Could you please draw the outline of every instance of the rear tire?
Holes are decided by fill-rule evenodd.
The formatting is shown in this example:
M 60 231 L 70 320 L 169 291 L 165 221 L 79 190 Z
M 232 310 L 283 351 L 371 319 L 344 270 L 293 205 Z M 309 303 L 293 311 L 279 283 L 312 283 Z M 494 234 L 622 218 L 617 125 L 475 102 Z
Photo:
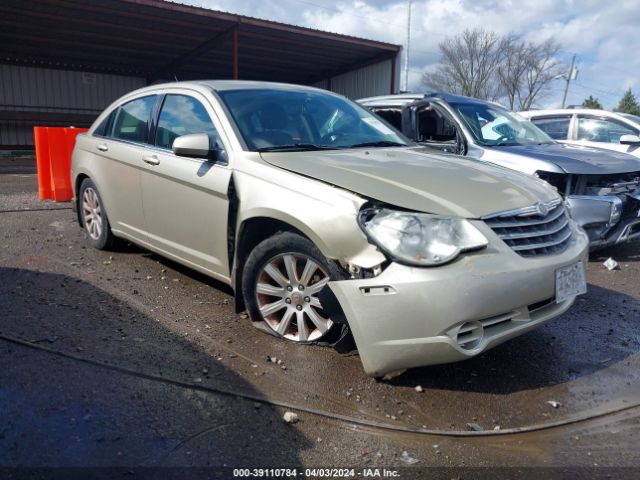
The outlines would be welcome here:
M 82 225 L 87 235 L 87 241 L 93 247 L 100 250 L 112 250 L 116 245 L 117 239 L 113 234 L 111 230 L 107 214 L 98 191 L 95 185 L 91 179 L 85 178 L 80 185 L 78 201 L 78 208 Z

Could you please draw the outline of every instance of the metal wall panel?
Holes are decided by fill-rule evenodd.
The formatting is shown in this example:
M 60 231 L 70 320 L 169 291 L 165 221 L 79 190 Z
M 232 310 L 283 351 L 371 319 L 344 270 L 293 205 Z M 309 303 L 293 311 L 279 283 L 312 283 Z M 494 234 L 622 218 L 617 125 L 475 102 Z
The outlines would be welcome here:
M 33 125 L 22 122 L 14 122 L 0 121 L 0 149 L 5 149 L 18 146 L 23 147 L 32 147 L 34 142 L 33 137 Z
M 328 80 L 322 80 L 320 81 L 315 83 L 310 86 L 314 87 L 327 90 L 329 89 L 329 84 Z
M 141 78 L 116 75 L 9 65 L 0 65 L 0 111 L 27 111 L 90 114 L 98 115 L 106 106 L 122 95 L 145 85 L 145 79 Z M 33 123 L 26 122 L 2 121 L 0 125 L 0 148 L 4 145 L 33 145 Z
M 0 144 L 5 145 L 19 145 L 23 144 L 24 138 L 20 135 L 20 131 L 19 126 L 16 122 L 0 122 Z
M 341 94 L 351 99 L 356 99 L 365 97 L 389 94 L 391 88 L 392 60 L 388 60 L 365 67 L 331 78 L 330 81 L 331 91 Z
M 90 73 L 87 77 L 84 72 L 9 65 L 0 65 L 0 111 L 30 111 L 85 114 L 98 114 L 110 103 L 124 94 L 145 85 L 145 79 L 141 78 L 97 73 Z M 331 90 L 352 99 L 389 94 L 392 74 L 391 59 L 318 82 L 314 86 Z M 26 122 L 0 121 L 0 149 L 4 145 L 33 145 L 32 123 Z M 63 123 L 59 126 L 67 126 Z
M 128 92 L 144 86 L 146 81 L 142 78 L 96 73 L 90 73 L 85 76 L 85 72 L 6 65 L 0 65 L 0 108 L 6 109 L 10 105 L 17 106 L 21 111 L 28 107 L 35 107 L 44 111 L 73 111 L 77 113 L 88 110 L 95 110 L 100 111 L 115 99 Z

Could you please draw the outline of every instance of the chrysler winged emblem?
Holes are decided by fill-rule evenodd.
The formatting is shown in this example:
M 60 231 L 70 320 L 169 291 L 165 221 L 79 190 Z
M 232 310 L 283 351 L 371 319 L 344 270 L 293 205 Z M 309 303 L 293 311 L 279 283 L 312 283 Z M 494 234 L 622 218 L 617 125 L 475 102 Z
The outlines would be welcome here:
M 547 206 L 544 204 L 539 202 L 536 204 L 537 214 L 541 216 L 545 216 L 548 214 L 549 210 Z

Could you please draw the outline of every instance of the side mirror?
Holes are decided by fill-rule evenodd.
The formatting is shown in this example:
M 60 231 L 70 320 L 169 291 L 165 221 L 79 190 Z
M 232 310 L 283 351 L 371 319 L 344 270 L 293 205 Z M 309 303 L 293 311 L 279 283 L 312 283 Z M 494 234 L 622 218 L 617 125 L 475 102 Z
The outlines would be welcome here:
M 194 158 L 206 158 L 212 160 L 217 160 L 220 156 L 222 151 L 219 147 L 215 146 L 212 148 L 209 136 L 205 133 L 195 133 L 197 134 L 192 134 L 180 136 L 174 139 L 172 146 L 172 150 L 175 155 Z
M 640 136 L 636 135 L 624 135 L 620 137 L 620 144 L 627 145 L 640 145 Z

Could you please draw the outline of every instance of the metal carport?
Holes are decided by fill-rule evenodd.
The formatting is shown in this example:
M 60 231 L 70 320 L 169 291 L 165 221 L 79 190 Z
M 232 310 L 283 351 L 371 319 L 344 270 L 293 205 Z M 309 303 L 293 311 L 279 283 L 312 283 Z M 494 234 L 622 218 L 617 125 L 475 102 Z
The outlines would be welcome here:
M 145 84 L 174 79 L 237 78 L 317 85 L 352 97 L 395 92 L 397 82 L 397 62 L 400 46 L 159 0 L 3 0 L 0 6 L 0 148 L 13 148 L 30 145 L 27 137 L 33 124 L 86 126 L 111 101 L 127 91 Z M 8 131 L 16 133 L 11 139 L 7 135 Z

